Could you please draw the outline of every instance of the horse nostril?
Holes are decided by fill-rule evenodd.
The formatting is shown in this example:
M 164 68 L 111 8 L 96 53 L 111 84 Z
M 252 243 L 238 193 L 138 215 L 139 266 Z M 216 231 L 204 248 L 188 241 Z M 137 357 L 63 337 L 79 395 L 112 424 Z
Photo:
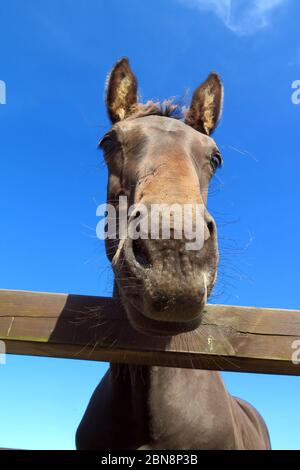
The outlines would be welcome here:
M 210 235 L 211 236 L 212 236 L 215 230 L 215 226 L 213 220 L 209 220 L 207 223 L 207 227 L 209 231 Z
M 132 245 L 133 254 L 134 254 L 136 260 L 143 268 L 147 268 L 151 267 L 151 263 L 149 255 L 144 243 L 143 244 L 143 240 L 139 239 L 135 239 L 137 240 L 133 240 Z

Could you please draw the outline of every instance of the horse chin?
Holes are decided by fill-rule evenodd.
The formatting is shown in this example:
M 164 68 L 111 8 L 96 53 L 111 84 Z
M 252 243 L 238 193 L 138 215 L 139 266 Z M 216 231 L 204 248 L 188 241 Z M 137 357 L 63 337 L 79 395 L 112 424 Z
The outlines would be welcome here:
M 174 290 L 171 286 L 157 282 L 156 276 L 147 273 L 142 280 L 137 278 L 136 273 L 130 269 L 131 265 L 127 262 L 126 257 L 121 256 L 115 264 L 114 269 L 118 292 L 128 320 L 133 329 L 140 333 L 150 336 L 169 337 L 178 335 L 196 330 L 201 324 L 204 310 L 208 296 L 214 283 L 214 276 L 207 275 L 204 271 L 199 274 L 197 283 L 188 282 L 184 278 L 182 289 Z M 130 287 L 122 282 L 126 275 L 130 278 L 131 283 Z M 194 275 L 192 281 L 196 278 Z
M 173 320 L 171 321 L 155 320 L 146 316 L 138 306 L 135 299 L 134 303 L 127 298 L 125 298 L 122 302 L 125 308 L 126 314 L 129 322 L 135 331 L 149 336 L 164 337 L 169 336 L 174 336 L 193 331 L 200 326 L 202 319 L 202 314 L 204 307 L 204 305 L 200 308 L 197 316 L 187 321 L 177 321 Z

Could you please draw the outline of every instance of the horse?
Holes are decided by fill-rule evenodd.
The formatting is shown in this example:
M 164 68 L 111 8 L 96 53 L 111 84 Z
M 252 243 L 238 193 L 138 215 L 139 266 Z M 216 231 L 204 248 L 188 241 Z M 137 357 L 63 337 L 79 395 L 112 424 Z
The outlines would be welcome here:
M 113 205 L 118 213 L 120 196 L 126 197 L 131 204 L 142 204 L 148 208 L 154 204 L 173 205 L 202 204 L 203 243 L 198 249 L 188 250 L 185 237 L 164 239 L 160 237 L 106 239 L 106 252 L 114 271 L 114 296 L 132 328 L 147 336 L 168 338 L 195 331 L 201 322 L 204 307 L 216 281 L 219 256 L 216 223 L 206 207 L 209 183 L 222 161 L 220 150 L 211 136 L 221 118 L 223 102 L 223 85 L 217 73 L 213 73 L 194 91 L 189 108 L 181 113 L 172 101 L 139 103 L 137 80 L 126 58 L 122 58 L 114 66 L 107 79 L 106 104 L 112 126 L 99 143 L 104 155 L 108 170 L 107 202 Z M 158 450 L 267 450 L 271 448 L 267 426 L 258 411 L 248 403 L 229 394 L 219 372 L 173 367 L 156 367 L 112 363 L 92 396 L 76 433 L 76 449 L 113 450 L 135 450 L 139 449 Z M 133 213 L 127 218 L 132 220 L 138 215 Z

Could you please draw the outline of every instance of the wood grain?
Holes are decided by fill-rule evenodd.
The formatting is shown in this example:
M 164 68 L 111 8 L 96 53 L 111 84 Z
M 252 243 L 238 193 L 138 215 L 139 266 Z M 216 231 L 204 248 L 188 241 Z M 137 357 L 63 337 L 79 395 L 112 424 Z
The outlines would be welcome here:
M 300 350 L 300 311 L 217 305 L 206 305 L 202 324 L 195 332 L 183 334 L 172 338 L 152 338 L 138 333 L 131 328 L 118 302 L 112 298 L 20 291 L 0 290 L 0 340 L 4 341 L 7 354 L 59 357 L 125 363 L 235 371 L 295 375 L 300 375 L 300 366 L 292 363 L 293 343 L 298 340 Z

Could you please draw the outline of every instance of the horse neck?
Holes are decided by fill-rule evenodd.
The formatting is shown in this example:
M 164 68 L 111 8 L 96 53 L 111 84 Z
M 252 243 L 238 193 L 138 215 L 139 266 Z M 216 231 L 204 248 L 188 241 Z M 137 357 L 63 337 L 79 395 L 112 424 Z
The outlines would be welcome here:
M 178 389 L 178 385 L 188 386 L 191 380 L 197 382 L 201 381 L 205 390 L 209 389 L 211 384 L 214 388 L 217 382 L 223 384 L 219 373 L 212 371 L 206 371 L 191 369 L 172 368 L 164 367 L 139 365 L 117 364 L 111 364 L 110 369 L 113 379 L 112 383 L 119 384 L 124 380 L 126 381 L 126 386 L 131 389 L 132 398 L 134 398 L 138 389 L 139 398 L 137 401 L 141 403 L 144 399 L 149 402 L 150 395 L 153 397 L 160 395 L 160 389 L 162 391 L 164 382 L 171 386 L 174 384 L 174 394 Z M 126 314 L 125 310 L 121 302 L 116 283 L 114 283 L 113 298 L 119 302 L 125 316 Z M 191 392 L 194 386 L 191 386 Z M 140 399 L 142 393 L 142 401 Z M 156 395 L 156 388 L 158 392 Z
M 186 422 L 184 429 L 189 429 L 189 422 L 196 422 L 203 432 L 204 440 L 209 438 L 215 431 L 213 424 L 215 417 L 219 415 L 225 430 L 227 421 L 231 420 L 231 411 L 230 398 L 219 372 L 170 367 L 145 366 L 122 364 L 111 364 L 109 373 L 111 378 L 111 391 L 115 392 L 119 401 L 119 396 L 126 397 L 126 411 L 137 427 L 137 436 L 149 437 L 150 428 L 153 437 L 168 436 L 170 429 L 176 430 L 179 425 L 177 436 L 180 436 L 182 424 Z M 119 299 L 118 290 L 115 284 L 114 289 L 114 298 Z M 172 440 L 172 431 L 170 446 L 174 444 Z M 179 449 L 182 443 L 178 442 Z

